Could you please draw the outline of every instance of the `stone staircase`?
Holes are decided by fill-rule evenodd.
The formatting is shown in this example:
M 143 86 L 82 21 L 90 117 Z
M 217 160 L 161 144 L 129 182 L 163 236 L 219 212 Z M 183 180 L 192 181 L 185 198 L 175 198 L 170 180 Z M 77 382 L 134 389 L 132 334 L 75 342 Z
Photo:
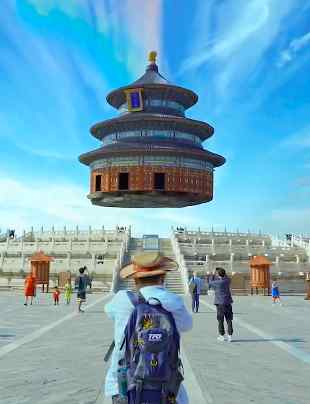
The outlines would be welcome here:
M 183 294 L 184 292 L 180 271 L 172 271 L 167 273 L 165 281 L 165 287 L 169 290 L 175 293 L 179 294 Z M 129 244 L 128 251 L 125 258 L 125 263 L 129 263 L 134 256 L 143 252 L 143 242 L 142 238 L 131 238 Z M 170 239 L 161 238 L 159 241 L 160 252 L 164 255 L 170 258 L 175 259 Z M 135 284 L 133 279 L 127 279 L 125 280 L 119 280 L 117 290 L 135 290 Z

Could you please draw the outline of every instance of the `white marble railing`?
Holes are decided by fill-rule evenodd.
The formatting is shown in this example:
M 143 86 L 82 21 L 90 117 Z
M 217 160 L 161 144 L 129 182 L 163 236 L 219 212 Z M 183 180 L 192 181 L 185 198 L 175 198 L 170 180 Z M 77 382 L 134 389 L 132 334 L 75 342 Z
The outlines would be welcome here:
M 65 226 L 62 230 L 55 230 L 53 227 L 49 230 L 44 230 L 42 226 L 40 231 L 36 231 L 32 228 L 29 232 L 24 231 L 20 237 L 16 237 L 15 241 L 19 241 L 26 240 L 32 238 L 35 240 L 40 239 L 38 240 L 44 241 L 57 240 L 62 241 L 63 239 L 68 240 L 77 240 L 81 241 L 92 240 L 100 240 L 104 239 L 111 240 L 122 240 L 124 233 L 130 233 L 131 231 L 130 226 L 129 228 L 123 227 L 118 227 L 114 230 L 107 230 L 103 227 L 100 229 L 93 229 L 90 225 L 88 230 L 81 230 L 78 226 L 73 230 L 67 230 Z
M 306 250 L 308 255 L 310 254 L 310 240 L 306 239 L 302 236 L 292 235 L 292 244 L 305 249 Z
M 187 228 L 183 228 L 183 230 L 179 231 L 174 228 L 172 228 L 174 234 L 176 235 L 183 236 L 181 235 L 187 236 L 200 237 L 204 236 L 211 237 L 227 237 L 227 238 L 231 237 L 236 238 L 236 237 L 257 238 L 261 239 L 264 238 L 269 238 L 271 237 L 267 234 L 246 232 L 229 232 L 225 231 L 221 232 L 217 231 L 202 231 L 199 229 L 196 231 L 191 230 L 187 230 Z
M 105 253 L 108 249 L 115 252 L 118 251 L 121 243 L 128 238 L 128 233 L 122 233 L 122 237 L 117 240 L 108 241 L 108 238 L 104 241 L 94 240 L 80 241 L 65 240 L 67 241 L 58 241 L 54 240 L 50 241 L 38 241 L 33 242 L 10 240 L 0 243 L 0 253 L 16 254 L 17 253 L 33 253 L 39 250 L 43 250 L 46 254 L 53 252 L 55 253 L 72 252 L 76 251 L 84 253 Z
M 130 233 L 126 233 L 126 235 L 124 238 L 119 251 L 118 256 L 115 261 L 114 269 L 113 270 L 112 275 L 111 292 L 115 293 L 117 291 L 117 287 L 119 280 L 119 274 L 120 270 L 122 267 L 124 262 L 124 258 L 128 250 L 128 248 L 130 237 Z
M 184 293 L 187 294 L 189 293 L 188 281 L 189 277 L 188 270 L 185 262 L 184 257 L 180 250 L 177 240 L 174 233 L 172 233 L 171 236 L 171 243 L 174 254 L 179 267 L 180 272 L 183 285 Z

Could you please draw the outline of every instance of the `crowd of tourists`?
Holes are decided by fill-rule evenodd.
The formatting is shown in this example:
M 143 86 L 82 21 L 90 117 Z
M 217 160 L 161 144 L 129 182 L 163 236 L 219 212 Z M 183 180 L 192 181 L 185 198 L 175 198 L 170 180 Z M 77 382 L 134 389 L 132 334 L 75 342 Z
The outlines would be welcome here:
M 193 323 L 192 315 L 187 308 L 182 297 L 169 291 L 165 287 L 165 278 L 167 273 L 177 269 L 177 263 L 170 258 L 163 256 L 158 252 L 147 252 L 134 257 L 131 263 L 123 267 L 120 271 L 120 278 L 125 279 L 130 278 L 134 280 L 136 292 L 122 290 L 116 293 L 113 297 L 105 306 L 105 312 L 114 322 L 114 339 L 105 357 L 105 361 L 111 361 L 105 381 L 105 395 L 111 398 L 112 404 L 177 404 L 185 404 L 189 403 L 188 395 L 183 384 L 183 368 L 180 355 L 180 344 L 181 334 L 192 329 Z M 218 267 L 211 276 L 204 280 L 195 271 L 189 281 L 188 285 L 192 300 L 192 314 L 198 313 L 201 292 L 206 282 L 209 290 L 213 290 L 218 324 L 218 334 L 217 341 L 222 342 L 232 342 L 233 330 L 233 312 L 232 307 L 233 301 L 230 289 L 230 279 L 223 268 Z M 78 312 L 83 312 L 82 305 L 86 300 L 86 290 L 89 283 L 89 276 L 86 267 L 81 267 L 75 281 L 75 288 L 77 292 L 77 306 Z M 36 278 L 30 273 L 25 282 L 25 305 L 32 304 L 36 293 Z M 64 288 L 65 303 L 70 304 L 73 289 L 69 280 Z M 281 301 L 278 284 L 272 283 L 272 296 L 273 302 Z M 52 296 L 55 306 L 59 305 L 61 290 L 55 286 Z
M 72 295 L 75 289 L 77 296 L 77 308 L 79 313 L 85 312 L 82 308 L 82 304 L 86 302 L 86 297 L 87 287 L 91 288 L 92 284 L 92 280 L 87 270 L 86 266 L 79 268 L 77 276 L 75 278 L 75 285 L 74 290 L 72 286 L 71 278 L 67 279 L 62 289 L 57 286 L 53 288 L 52 296 L 52 300 L 55 306 L 59 306 L 60 298 L 63 290 L 64 299 L 66 304 L 68 305 L 71 303 Z M 37 280 L 34 274 L 31 272 L 26 278 L 24 284 L 25 306 L 32 305 L 36 301 L 37 295 Z

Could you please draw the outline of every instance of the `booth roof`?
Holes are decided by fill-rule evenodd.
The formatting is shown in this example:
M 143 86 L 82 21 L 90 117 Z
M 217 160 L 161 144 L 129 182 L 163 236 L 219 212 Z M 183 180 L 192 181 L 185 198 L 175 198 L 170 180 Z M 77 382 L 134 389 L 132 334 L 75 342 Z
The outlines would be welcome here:
M 272 262 L 268 260 L 265 256 L 254 256 L 250 261 L 250 265 L 251 267 L 262 266 L 268 266 L 272 265 Z
M 28 259 L 32 262 L 36 261 L 45 262 L 50 262 L 54 261 L 53 257 L 51 257 L 47 255 L 46 256 L 42 250 L 41 250 L 37 252 L 32 256 Z

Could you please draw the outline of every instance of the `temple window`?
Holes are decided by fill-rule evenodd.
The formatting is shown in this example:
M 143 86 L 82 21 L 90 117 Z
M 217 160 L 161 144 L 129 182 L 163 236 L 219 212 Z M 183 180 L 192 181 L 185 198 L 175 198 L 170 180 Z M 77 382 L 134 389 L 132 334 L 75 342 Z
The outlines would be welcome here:
M 125 173 L 121 172 L 123 173 L 119 173 L 119 182 L 118 180 L 119 185 L 119 187 L 118 185 L 119 190 L 128 190 L 129 188 L 129 173 Z
M 96 175 L 95 178 L 95 190 L 96 192 L 101 191 L 101 182 L 102 176 L 100 175 Z
M 154 173 L 154 189 L 159 190 L 164 190 L 165 188 L 165 173 Z

